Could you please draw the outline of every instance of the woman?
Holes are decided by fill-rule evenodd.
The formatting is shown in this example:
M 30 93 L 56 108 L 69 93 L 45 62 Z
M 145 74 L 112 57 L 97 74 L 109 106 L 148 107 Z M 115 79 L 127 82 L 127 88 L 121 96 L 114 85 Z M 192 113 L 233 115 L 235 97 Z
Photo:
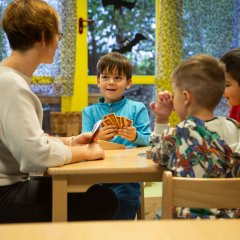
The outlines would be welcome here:
M 0 222 L 30 222 L 51 221 L 52 203 L 52 185 L 51 178 L 40 177 L 35 179 L 29 179 L 29 173 L 33 171 L 45 171 L 48 167 L 59 166 L 84 160 L 104 159 L 104 150 L 96 143 L 87 144 L 92 134 L 88 133 L 69 138 L 51 138 L 43 132 L 42 127 L 43 110 L 39 100 L 29 87 L 32 75 L 40 63 L 52 63 L 60 39 L 62 35 L 59 30 L 59 20 L 57 12 L 43 0 L 15 0 L 10 3 L 3 13 L 2 24 L 13 52 L 0 63 L 0 187 Z M 100 185 L 94 185 L 85 193 L 73 193 L 68 195 L 68 220 L 85 220 L 112 219 L 118 206 L 115 194 L 110 190 Z

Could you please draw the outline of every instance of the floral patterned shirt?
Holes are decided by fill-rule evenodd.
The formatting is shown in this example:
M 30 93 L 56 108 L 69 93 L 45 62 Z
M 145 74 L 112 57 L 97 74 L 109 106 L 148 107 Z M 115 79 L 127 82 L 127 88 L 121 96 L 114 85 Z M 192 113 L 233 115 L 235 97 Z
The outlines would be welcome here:
M 174 176 L 184 177 L 213 178 L 240 177 L 240 154 L 233 151 L 229 145 L 220 136 L 217 132 L 209 130 L 206 123 L 200 119 L 190 116 L 184 121 L 178 124 L 175 128 L 171 128 L 164 130 L 162 134 L 158 136 L 151 136 L 150 140 L 151 144 L 152 158 L 156 164 L 165 166 L 173 172 Z M 229 210 L 213 209 L 194 209 L 175 207 L 173 214 L 175 218 L 240 218 L 240 209 Z M 236 122 L 227 118 L 226 121 L 232 121 L 232 131 L 240 131 Z

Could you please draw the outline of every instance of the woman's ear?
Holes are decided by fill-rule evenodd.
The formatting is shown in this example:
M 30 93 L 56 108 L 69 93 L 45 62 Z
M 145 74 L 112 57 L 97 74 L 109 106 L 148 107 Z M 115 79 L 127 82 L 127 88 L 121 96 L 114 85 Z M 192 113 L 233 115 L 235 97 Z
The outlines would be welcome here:
M 40 40 L 35 42 L 34 45 L 42 51 L 42 47 L 43 48 L 46 46 L 45 35 L 43 31 L 41 34 L 41 39 Z
M 41 34 L 41 41 L 42 47 L 45 47 L 46 45 L 45 34 L 43 31 Z
M 130 79 L 127 79 L 125 90 L 126 88 L 126 90 L 131 88 L 132 82 L 132 78 L 128 78 Z
M 184 104 L 185 105 L 187 106 L 191 104 L 192 100 L 192 94 L 187 90 L 183 90 Z

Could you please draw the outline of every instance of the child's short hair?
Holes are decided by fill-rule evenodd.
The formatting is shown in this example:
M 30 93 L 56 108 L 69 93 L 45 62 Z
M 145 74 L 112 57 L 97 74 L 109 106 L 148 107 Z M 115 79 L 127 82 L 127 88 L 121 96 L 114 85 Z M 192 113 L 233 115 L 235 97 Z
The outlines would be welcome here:
M 111 52 L 101 57 L 97 64 L 97 76 L 99 77 L 102 72 L 103 74 L 103 71 L 107 71 L 107 72 L 111 73 L 116 70 L 120 75 L 126 75 L 127 79 L 130 79 L 132 76 L 132 72 L 133 68 L 131 64 L 127 58 L 121 54 L 117 52 Z
M 225 87 L 225 69 L 223 64 L 215 58 L 208 55 L 200 54 L 191 57 L 187 60 L 182 63 L 177 67 L 173 73 L 172 77 L 172 81 L 176 84 L 176 87 L 182 90 L 187 90 L 191 92 L 197 104 L 205 108 L 213 110 L 217 106 L 221 99 L 223 95 Z
M 234 80 L 238 82 L 238 83 L 240 87 L 240 48 L 236 48 L 228 52 L 221 57 L 220 61 L 221 61 L 225 64 L 226 68 L 226 71 Z
M 59 33 L 59 18 L 57 13 L 54 8 L 44 1 L 40 0 L 14 0 L 8 5 L 3 14 L 2 23 L 3 30 L 6 32 L 10 45 L 13 50 L 26 50 L 33 47 L 34 43 L 42 40 L 42 33 L 44 33 L 45 41 L 50 44 L 55 34 Z

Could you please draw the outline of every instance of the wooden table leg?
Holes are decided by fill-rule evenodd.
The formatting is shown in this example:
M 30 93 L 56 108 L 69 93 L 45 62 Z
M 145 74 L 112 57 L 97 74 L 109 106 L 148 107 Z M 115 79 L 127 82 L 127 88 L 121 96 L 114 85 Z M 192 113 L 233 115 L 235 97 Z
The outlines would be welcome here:
M 140 202 L 140 206 L 137 213 L 137 219 L 140 220 L 140 219 L 143 220 L 145 219 L 145 210 L 144 195 L 144 182 L 140 182 L 141 192 Z
M 52 179 L 53 179 L 52 186 L 53 187 L 52 192 L 52 221 L 55 222 L 60 222 L 67 221 L 67 176 L 62 176 L 64 175 L 58 176 L 54 175 Z

